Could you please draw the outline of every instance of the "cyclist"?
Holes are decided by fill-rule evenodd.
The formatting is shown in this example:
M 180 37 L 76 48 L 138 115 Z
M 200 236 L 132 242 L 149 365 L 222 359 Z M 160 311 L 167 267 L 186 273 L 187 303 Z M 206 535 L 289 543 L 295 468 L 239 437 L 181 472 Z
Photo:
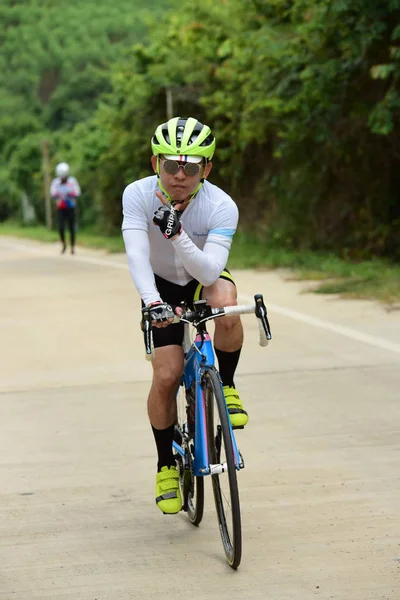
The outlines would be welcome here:
M 81 192 L 80 187 L 75 177 L 69 176 L 70 168 L 66 162 L 61 162 L 56 167 L 56 178 L 53 179 L 50 190 L 51 197 L 55 199 L 57 212 L 59 233 L 62 244 L 62 248 L 61 252 L 65 253 L 66 249 L 65 234 L 65 225 L 67 222 L 70 234 L 71 254 L 74 254 L 75 242 L 76 198 L 80 196 Z
M 224 191 L 207 181 L 212 168 L 211 160 L 215 149 L 215 139 L 209 127 L 196 119 L 175 117 L 157 127 L 151 141 L 152 153 L 151 162 L 155 175 L 138 180 L 128 185 L 123 194 L 123 218 L 122 231 L 131 275 L 143 305 L 149 307 L 153 322 L 155 357 L 153 361 L 153 379 L 148 398 L 148 413 L 158 453 L 156 484 L 156 503 L 163 513 L 178 513 L 182 507 L 177 470 L 172 448 L 176 409 L 175 395 L 183 370 L 183 323 L 170 325 L 174 315 L 172 308 L 184 301 L 189 304 L 203 296 L 214 307 L 237 305 L 237 292 L 232 277 L 225 267 L 238 220 L 238 210 L 236 204 Z M 214 346 L 232 425 L 239 428 L 247 424 L 248 417 L 234 383 L 234 374 L 238 363 L 243 341 L 243 331 L 240 317 L 234 316 L 215 320 Z

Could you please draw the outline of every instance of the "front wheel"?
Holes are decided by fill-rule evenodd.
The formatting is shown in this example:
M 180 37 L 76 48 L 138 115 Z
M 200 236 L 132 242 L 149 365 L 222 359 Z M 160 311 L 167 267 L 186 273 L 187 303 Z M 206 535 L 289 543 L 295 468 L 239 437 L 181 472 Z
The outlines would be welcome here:
M 186 391 L 185 387 L 182 383 L 177 394 L 177 422 L 175 429 L 176 442 L 180 445 L 185 455 L 177 455 L 177 465 L 179 473 L 181 492 L 182 496 L 183 510 L 187 512 L 188 517 L 192 524 L 198 526 L 202 519 L 204 508 L 204 478 L 194 476 L 193 469 L 193 458 L 194 440 L 192 434 L 193 427 L 189 423 L 188 415 L 194 409 L 189 404 L 195 400 L 192 396 L 191 390 Z
M 203 389 L 205 394 L 207 427 L 207 435 L 210 465 L 216 465 L 216 469 L 223 472 L 211 475 L 214 496 L 221 537 L 229 565 L 235 569 L 240 565 L 242 546 L 240 507 L 236 468 L 234 459 L 232 435 L 228 420 L 228 415 L 224 395 L 216 369 L 210 369 L 205 372 L 204 377 Z

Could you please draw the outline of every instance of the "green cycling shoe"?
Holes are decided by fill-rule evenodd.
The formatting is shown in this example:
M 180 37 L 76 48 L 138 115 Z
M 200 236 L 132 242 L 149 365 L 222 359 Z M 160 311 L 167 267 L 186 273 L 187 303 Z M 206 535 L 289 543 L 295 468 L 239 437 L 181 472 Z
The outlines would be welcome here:
M 239 428 L 243 428 L 248 422 L 248 414 L 244 409 L 243 404 L 235 387 L 227 386 L 223 386 L 223 389 L 230 417 L 232 427 L 235 429 Z
M 157 473 L 156 480 L 156 503 L 160 510 L 165 514 L 175 514 L 181 511 L 182 507 L 182 502 L 179 484 L 179 475 L 175 466 L 171 466 L 169 467 L 165 466 Z

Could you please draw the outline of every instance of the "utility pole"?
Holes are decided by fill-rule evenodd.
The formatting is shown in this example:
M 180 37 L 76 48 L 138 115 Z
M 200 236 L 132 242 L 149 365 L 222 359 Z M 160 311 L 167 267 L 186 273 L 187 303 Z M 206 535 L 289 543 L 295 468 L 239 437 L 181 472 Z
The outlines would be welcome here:
M 52 213 L 51 206 L 50 187 L 51 183 L 50 172 L 50 163 L 48 146 L 48 142 L 46 139 L 42 139 L 40 143 L 41 150 L 42 154 L 42 167 L 43 179 L 44 191 L 45 205 L 46 225 L 48 229 L 52 229 Z
M 174 117 L 173 108 L 173 101 L 172 90 L 170 87 L 166 87 L 166 106 L 167 120 L 169 120 Z

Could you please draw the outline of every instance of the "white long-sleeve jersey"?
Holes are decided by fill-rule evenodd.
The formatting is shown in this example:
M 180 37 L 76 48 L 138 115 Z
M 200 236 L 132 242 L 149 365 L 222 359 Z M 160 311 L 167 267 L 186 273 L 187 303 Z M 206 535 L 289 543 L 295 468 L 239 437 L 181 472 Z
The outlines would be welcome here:
M 230 196 L 216 186 L 206 181 L 194 198 L 185 209 L 180 220 L 183 230 L 180 236 L 173 241 L 165 239 L 158 226 L 153 224 L 153 215 L 161 204 L 155 193 L 158 189 L 157 176 L 152 176 L 130 183 L 123 192 L 123 219 L 122 228 L 129 267 L 134 283 L 145 305 L 161 299 L 155 284 L 154 274 L 179 285 L 184 285 L 194 278 L 206 286 L 212 285 L 219 277 L 227 262 L 233 236 L 236 230 L 238 219 L 238 208 Z

